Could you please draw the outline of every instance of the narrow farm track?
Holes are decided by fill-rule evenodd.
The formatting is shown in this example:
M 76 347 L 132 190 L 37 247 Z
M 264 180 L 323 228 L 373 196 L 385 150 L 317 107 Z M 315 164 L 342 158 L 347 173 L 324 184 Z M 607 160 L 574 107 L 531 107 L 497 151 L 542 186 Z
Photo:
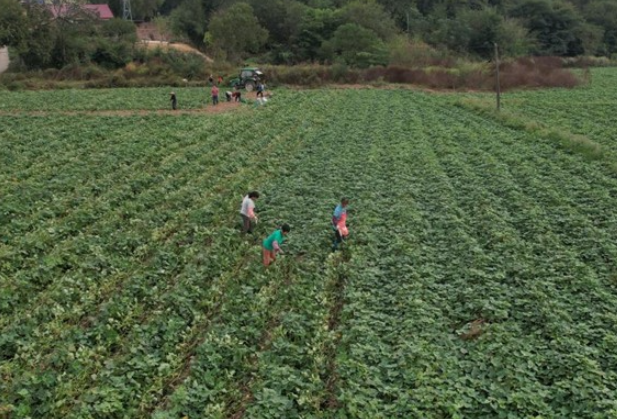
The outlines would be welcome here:
M 55 116 L 78 117 L 113 117 L 158 116 L 184 116 L 188 115 L 193 116 L 201 115 L 218 114 L 228 112 L 237 112 L 247 110 L 242 108 L 242 104 L 238 102 L 222 102 L 215 106 L 207 106 L 201 109 L 179 109 L 175 110 L 169 109 L 149 109 L 137 110 L 129 109 L 107 110 L 59 111 L 31 110 L 24 111 L 22 110 L 0 111 L 0 116 L 21 117 L 42 117 Z
M 63 114 L 83 116 L 90 115 L 94 112 L 112 112 L 108 115 L 117 117 L 126 114 L 142 115 L 145 113 L 182 115 L 183 112 L 196 112 L 197 115 L 210 112 L 210 108 L 222 109 L 236 108 L 236 104 L 222 101 L 214 108 L 211 103 L 210 87 L 148 88 L 100 89 L 76 89 L 37 91 L 27 91 L 11 92 L 11 100 L 0 102 L 0 112 L 13 116 L 20 113 L 33 112 L 33 115 Z M 178 98 L 178 111 L 172 111 L 170 105 L 170 90 L 174 90 Z M 251 103 L 256 97 L 256 91 L 242 95 Z M 250 106 L 241 106 L 238 111 L 250 109 Z M 215 109 L 211 111 L 216 113 Z
M 88 417 L 159 418 L 421 418 L 468 417 L 491 419 L 504 413 L 516 417 L 611 417 L 617 410 L 617 361 L 611 351 L 617 341 L 615 280 L 617 180 L 607 166 L 563 149 L 549 137 L 505 127 L 497 121 L 455 106 L 449 97 L 400 89 L 282 91 L 268 106 L 210 115 L 202 114 L 204 89 L 178 89 L 188 112 L 173 115 L 158 110 L 169 94 L 163 89 L 7 93 L 10 100 L 0 106 L 0 192 L 6 198 L 0 204 L 0 410 L 13 417 L 80 418 Z M 283 221 L 293 226 L 283 254 L 270 269 L 261 267 L 260 242 Z M 351 198 L 348 222 L 351 235 L 340 252 L 331 253 L 330 216 L 342 195 Z M 256 207 L 261 219 L 253 237 L 239 235 L 237 211 L 242 194 L 253 188 L 262 193 Z

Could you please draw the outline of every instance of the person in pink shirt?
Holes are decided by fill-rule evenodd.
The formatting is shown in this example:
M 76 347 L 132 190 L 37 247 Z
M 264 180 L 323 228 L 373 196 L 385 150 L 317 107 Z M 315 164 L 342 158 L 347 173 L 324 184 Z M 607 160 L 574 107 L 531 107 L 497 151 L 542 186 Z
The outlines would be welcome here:
M 347 198 L 342 198 L 341 203 L 337 205 L 334 211 L 332 219 L 332 228 L 334 232 L 334 238 L 332 250 L 335 251 L 339 248 L 339 246 L 348 235 L 348 230 L 346 226 L 347 208 L 349 201 Z
M 216 84 L 213 84 L 212 88 L 211 89 L 212 101 L 213 105 L 217 105 L 219 101 L 218 99 L 219 93 L 219 89 Z

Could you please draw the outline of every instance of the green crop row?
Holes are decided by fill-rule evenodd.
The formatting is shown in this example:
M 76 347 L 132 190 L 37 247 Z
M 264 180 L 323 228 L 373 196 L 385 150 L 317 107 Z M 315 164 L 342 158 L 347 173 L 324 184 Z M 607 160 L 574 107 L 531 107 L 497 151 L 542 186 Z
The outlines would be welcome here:
M 613 110 L 617 104 L 617 74 L 614 69 L 596 68 L 590 71 L 592 83 L 572 89 L 533 90 L 512 92 L 507 93 L 502 96 L 502 108 L 506 114 L 533 128 L 542 128 L 565 135 L 575 136 L 575 140 L 591 142 L 598 144 L 602 147 L 604 153 L 609 153 L 614 157 L 617 150 L 617 120 Z M 480 100 L 488 107 L 494 106 L 494 100 L 493 95 L 469 95 Z
M 617 415 L 617 359 L 612 352 L 617 341 L 615 280 L 617 179 L 603 164 L 563 150 L 540 134 L 514 129 L 450 104 L 450 99 L 411 91 L 374 90 L 284 91 L 264 107 L 211 116 L 153 117 L 67 116 L 64 111 L 87 109 L 88 92 L 40 92 L 48 102 L 61 102 L 47 117 L 1 116 L 0 227 L 0 416 L 66 418 L 184 417 L 239 418 L 544 417 L 606 418 Z M 260 241 L 283 221 L 293 226 L 284 254 L 267 270 L 261 266 Z M 330 213 L 343 194 L 351 198 L 348 222 L 351 233 L 341 252 L 331 253 Z M 253 237 L 238 234 L 240 198 L 250 188 L 262 192 L 256 208 L 261 218 Z M 92 93 L 108 109 L 154 109 L 155 98 L 142 107 L 127 100 L 129 90 Z M 14 110 L 36 110 L 36 95 L 12 105 Z M 72 105 L 65 102 L 67 94 L 76 95 Z
M 172 90 L 177 94 L 179 109 L 198 109 L 211 105 L 210 88 L 198 87 L 185 87 L 183 88 L 140 88 L 118 89 L 75 89 L 40 91 L 3 92 L 6 96 L 0 106 L 0 112 L 35 111 L 55 112 L 60 111 L 68 112 L 134 110 L 148 110 L 171 109 L 170 94 Z M 223 87 L 220 92 L 223 97 L 225 88 Z

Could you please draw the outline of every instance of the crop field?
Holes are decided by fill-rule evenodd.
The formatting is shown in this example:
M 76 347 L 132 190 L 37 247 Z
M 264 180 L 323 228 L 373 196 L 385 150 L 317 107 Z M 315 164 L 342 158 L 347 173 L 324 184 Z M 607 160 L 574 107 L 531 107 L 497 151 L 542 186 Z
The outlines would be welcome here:
M 598 68 L 590 71 L 591 85 L 585 84 L 573 90 L 563 89 L 535 90 L 506 93 L 504 109 L 515 114 L 523 121 L 536 123 L 545 127 L 562 131 L 581 136 L 585 136 L 602 147 L 608 153 L 617 156 L 617 113 L 614 109 L 617 105 L 617 71 L 613 68 Z M 482 95 L 487 103 L 491 103 L 495 100 L 488 95 Z
M 617 73 L 613 67 L 603 69 L 594 69 L 591 73 L 592 86 L 583 86 L 573 90 L 555 89 L 548 91 L 539 91 L 519 92 L 512 94 L 512 108 L 526 118 L 569 131 L 574 134 L 585 135 L 614 152 L 617 152 L 617 113 L 614 108 L 617 103 Z
M 225 113 L 160 114 L 155 111 L 168 106 L 166 89 L 4 93 L 0 118 L 0 418 L 455 418 L 617 418 L 617 176 L 607 161 L 590 160 L 537 133 L 512 128 L 453 104 L 451 97 L 401 89 L 279 91 L 265 107 L 242 106 Z M 333 208 L 342 195 L 350 197 L 348 224 L 351 234 L 342 251 L 332 254 L 329 222 Z M 267 270 L 261 264 L 260 241 L 284 221 L 293 226 L 283 255 Z M 241 196 L 254 188 L 261 193 L 256 208 L 261 220 L 253 237 L 239 234 Z M 189 108 L 198 111 L 206 97 L 203 89 L 177 89 Z M 562 118 L 556 106 L 527 111 L 551 125 Z M 590 91 L 549 91 L 553 95 L 591 95 Z M 573 114 L 592 101 L 572 101 Z M 601 85 L 597 101 L 611 100 Z M 592 118 L 589 125 L 601 129 L 603 122 Z M 542 94 L 524 91 L 517 99 Z

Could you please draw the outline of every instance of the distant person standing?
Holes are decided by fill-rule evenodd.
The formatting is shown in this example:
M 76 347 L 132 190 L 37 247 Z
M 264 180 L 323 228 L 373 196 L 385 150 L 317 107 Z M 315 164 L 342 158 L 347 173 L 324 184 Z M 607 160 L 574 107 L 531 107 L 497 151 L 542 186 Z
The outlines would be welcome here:
M 223 81 L 223 77 L 219 75 L 218 78 L 218 84 L 221 85 L 222 85 L 224 80 Z
M 170 99 L 172 108 L 172 110 L 176 110 L 177 108 L 177 100 L 176 93 L 172 91 L 170 95 Z
M 333 215 L 331 222 L 332 222 L 332 228 L 334 232 L 334 238 L 332 250 L 336 251 L 343 240 L 348 235 L 348 231 L 346 225 L 347 212 L 347 208 L 349 201 L 347 198 L 342 198 L 341 203 L 336 206 Z
M 214 81 L 213 76 L 214 75 L 210 74 L 209 79 L 208 79 L 210 84 L 212 85 Z
M 284 241 L 286 236 L 290 231 L 290 226 L 286 224 L 283 224 L 280 229 L 279 229 L 274 232 L 263 241 L 263 246 L 262 250 L 263 256 L 263 263 L 265 267 L 267 267 L 276 260 L 276 256 L 283 253 L 280 247 Z
M 240 213 L 243 221 L 242 233 L 247 233 L 252 234 L 253 230 L 254 223 L 258 223 L 258 218 L 255 212 L 255 200 L 259 198 L 259 193 L 256 191 L 251 191 L 244 197 L 242 202 L 241 207 Z
M 256 97 L 261 97 L 263 98 L 264 93 L 265 89 L 265 85 L 260 81 L 257 85 L 257 90 Z
M 211 91 L 212 101 L 213 105 L 217 105 L 219 101 L 218 99 L 219 93 L 219 89 L 216 84 L 214 84 L 211 89 Z

